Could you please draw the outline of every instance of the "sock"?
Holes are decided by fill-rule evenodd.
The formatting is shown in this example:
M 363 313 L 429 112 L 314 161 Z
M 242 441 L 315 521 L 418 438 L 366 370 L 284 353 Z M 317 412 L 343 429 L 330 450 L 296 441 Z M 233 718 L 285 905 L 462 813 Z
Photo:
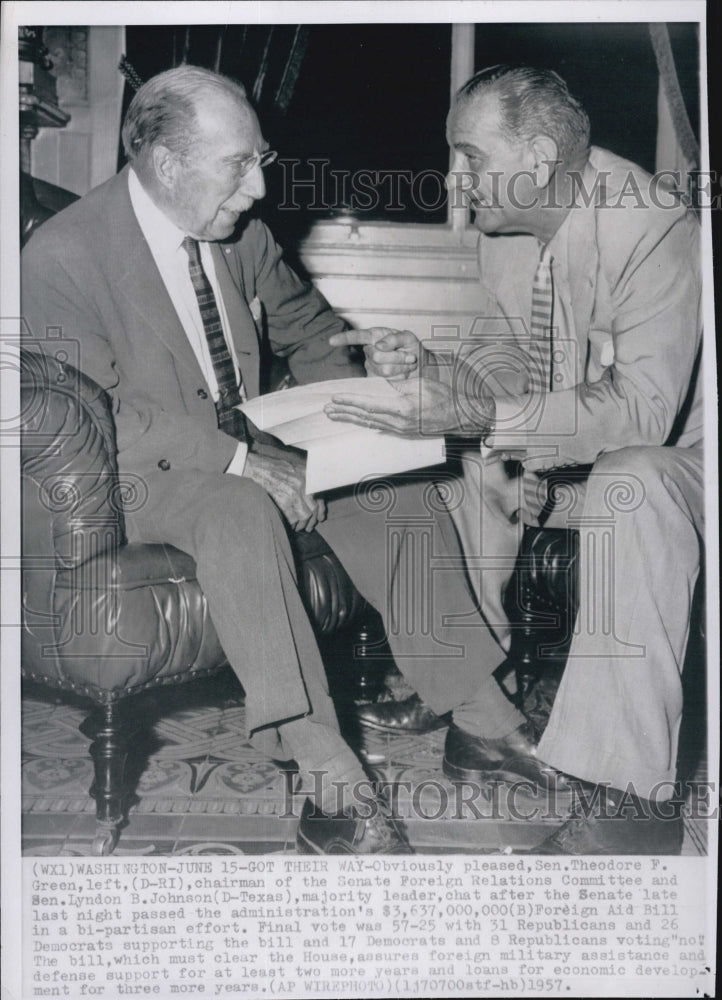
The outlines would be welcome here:
M 488 710 L 482 712 L 475 698 L 455 708 L 453 712 L 453 721 L 458 727 L 471 735 L 481 738 L 490 739 L 499 739 L 507 736 L 522 725 L 526 720 L 525 716 L 516 709 L 510 702 L 496 714 L 492 723 L 488 721 Z
M 277 728 L 287 755 L 295 759 L 301 771 L 310 783 L 310 797 L 323 812 L 331 815 L 349 808 L 357 807 L 373 797 L 372 786 L 359 760 L 337 731 L 329 726 L 314 722 L 310 717 L 302 717 Z

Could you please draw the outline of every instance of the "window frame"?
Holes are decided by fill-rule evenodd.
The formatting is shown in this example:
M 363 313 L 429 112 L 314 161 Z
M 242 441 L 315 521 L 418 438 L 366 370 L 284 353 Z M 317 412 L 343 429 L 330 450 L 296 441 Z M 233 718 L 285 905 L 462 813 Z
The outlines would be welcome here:
M 391 266 L 394 259 L 427 256 L 430 251 L 455 258 L 467 259 L 475 254 L 478 233 L 469 226 L 469 210 L 464 206 L 453 207 L 450 198 L 447 204 L 447 219 L 445 223 L 429 223 L 349 220 L 342 218 L 315 222 L 299 248 L 303 261 L 313 270 L 328 263 L 330 256 L 349 253 L 358 259 L 365 257 L 377 261 L 380 254 Z M 474 49 L 476 24 L 452 24 L 450 82 L 450 99 L 474 72 Z

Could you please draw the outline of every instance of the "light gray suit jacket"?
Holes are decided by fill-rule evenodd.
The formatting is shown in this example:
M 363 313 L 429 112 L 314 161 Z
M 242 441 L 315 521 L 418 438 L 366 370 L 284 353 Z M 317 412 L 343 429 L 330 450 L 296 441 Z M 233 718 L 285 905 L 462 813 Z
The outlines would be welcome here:
M 581 181 L 580 195 L 567 220 L 567 271 L 574 325 L 576 371 L 570 370 L 558 391 L 547 394 L 538 408 L 528 406 L 520 388 L 508 384 L 509 398 L 497 397 L 497 427 L 492 444 L 502 450 L 527 450 L 524 467 L 535 470 L 579 463 L 593 463 L 602 453 L 639 445 L 692 447 L 701 441 L 703 423 L 702 380 L 698 375 L 702 335 L 702 292 L 699 225 L 693 214 L 660 187 L 641 168 L 602 149 L 593 148 Z M 479 315 L 485 318 L 476 331 L 483 346 L 486 327 L 502 331 L 497 344 L 513 345 L 519 330 L 529 335 L 533 277 L 540 254 L 537 239 L 528 235 L 480 236 L 479 258 L 482 298 Z M 489 358 L 503 374 L 514 367 L 498 346 L 489 349 Z

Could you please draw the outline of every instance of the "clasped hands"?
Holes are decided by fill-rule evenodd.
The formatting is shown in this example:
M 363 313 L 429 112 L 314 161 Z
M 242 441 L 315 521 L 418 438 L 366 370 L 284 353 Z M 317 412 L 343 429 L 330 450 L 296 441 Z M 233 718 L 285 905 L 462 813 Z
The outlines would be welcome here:
M 325 408 L 326 415 L 331 419 L 411 437 L 438 435 L 449 433 L 489 433 L 495 416 L 493 399 L 480 395 L 471 399 L 460 387 L 461 383 L 456 377 L 449 380 L 439 377 L 439 369 L 433 362 L 433 355 L 427 351 L 412 331 L 400 331 L 380 327 L 364 330 L 353 330 L 333 335 L 329 341 L 332 346 L 364 346 L 367 374 L 387 377 L 399 395 L 392 401 L 371 400 L 359 393 L 337 394 Z

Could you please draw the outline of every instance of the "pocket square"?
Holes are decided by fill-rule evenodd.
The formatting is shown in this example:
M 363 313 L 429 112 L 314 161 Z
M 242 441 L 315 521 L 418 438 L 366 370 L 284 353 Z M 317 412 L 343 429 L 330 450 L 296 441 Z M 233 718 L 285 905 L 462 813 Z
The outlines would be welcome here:
M 613 341 L 611 339 L 606 341 L 602 345 L 600 355 L 600 363 L 602 367 L 606 368 L 612 365 L 615 360 L 615 349 Z
M 258 296 L 256 296 L 249 302 L 249 308 L 254 321 L 254 322 L 258 323 L 261 321 L 263 308 L 260 300 Z

